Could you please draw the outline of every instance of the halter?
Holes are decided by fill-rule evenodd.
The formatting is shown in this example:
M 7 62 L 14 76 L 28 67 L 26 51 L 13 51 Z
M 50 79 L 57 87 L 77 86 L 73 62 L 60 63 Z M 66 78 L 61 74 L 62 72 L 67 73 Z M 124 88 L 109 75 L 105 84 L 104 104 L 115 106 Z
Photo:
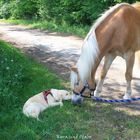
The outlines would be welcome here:
M 88 82 L 86 81 L 85 85 L 83 87 L 79 93 L 74 91 L 73 89 L 73 93 L 76 95 L 80 95 L 82 97 L 87 98 L 91 98 L 93 96 L 90 92 L 90 96 L 87 96 L 83 95 L 83 92 L 87 89 L 88 89 L 93 92 L 94 90 L 95 92 L 96 85 L 94 89 L 91 89 L 89 86 Z
M 86 82 L 84 86 L 80 92 L 79 93 L 74 91 L 73 89 L 73 93 L 76 95 L 80 95 L 82 97 L 86 98 L 90 98 L 95 101 L 99 102 L 110 103 L 128 103 L 136 101 L 140 101 L 140 97 L 136 98 L 126 99 L 111 99 L 113 100 L 107 99 L 103 99 L 99 97 L 94 97 L 90 92 L 90 96 L 87 96 L 83 95 L 83 91 L 84 93 L 85 89 L 89 89 L 91 91 L 95 91 L 95 89 L 91 89 L 89 86 L 88 82 Z M 96 86 L 95 87 L 96 89 Z

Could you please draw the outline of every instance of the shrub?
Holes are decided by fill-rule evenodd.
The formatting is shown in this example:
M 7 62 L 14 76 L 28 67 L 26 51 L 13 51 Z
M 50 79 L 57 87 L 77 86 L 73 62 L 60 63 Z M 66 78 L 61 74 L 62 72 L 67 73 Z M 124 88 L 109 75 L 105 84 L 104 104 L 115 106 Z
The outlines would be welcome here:
M 12 0 L 14 1 L 9 1 L 8 4 L 10 8 L 7 10 L 10 14 L 10 18 L 19 19 L 30 19 L 37 18 L 38 14 L 37 16 L 38 10 L 38 1 L 36 0 L 23 0 L 25 1 L 21 0 Z
M 10 18 L 11 14 L 10 10 L 11 6 L 9 3 L 3 3 L 5 4 L 1 4 L 0 13 L 0 17 L 6 19 Z
M 106 9 L 111 6 L 121 2 L 127 2 L 132 3 L 136 1 L 136 0 L 89 0 L 81 0 L 77 1 L 73 0 L 23 0 L 11 0 L 13 1 L 7 0 L 0 0 L 1 4 L 0 5 L 0 17 L 3 18 L 25 19 L 30 19 L 49 20 L 53 20 L 57 21 L 58 24 L 60 24 L 64 22 L 68 24 L 75 24 L 75 25 L 79 24 L 88 25 L 92 24 L 93 21 L 98 18 L 99 15 Z

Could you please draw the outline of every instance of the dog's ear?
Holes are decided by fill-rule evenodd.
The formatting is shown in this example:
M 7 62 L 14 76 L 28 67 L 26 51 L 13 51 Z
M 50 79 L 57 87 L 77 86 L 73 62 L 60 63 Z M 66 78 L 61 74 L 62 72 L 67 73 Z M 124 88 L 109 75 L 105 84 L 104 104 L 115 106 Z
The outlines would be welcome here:
M 51 92 L 52 92 L 54 97 L 56 101 L 60 101 L 62 97 L 61 96 L 60 90 L 54 89 L 52 89 Z
M 72 71 L 76 73 L 78 73 L 78 70 L 76 66 L 73 66 L 69 69 Z

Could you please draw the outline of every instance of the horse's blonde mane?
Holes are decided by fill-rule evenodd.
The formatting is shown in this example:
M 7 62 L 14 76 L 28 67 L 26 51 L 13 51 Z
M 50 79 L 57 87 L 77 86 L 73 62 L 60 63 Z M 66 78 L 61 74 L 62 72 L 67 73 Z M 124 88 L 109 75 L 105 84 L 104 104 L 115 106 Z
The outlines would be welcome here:
M 136 8 L 139 12 L 140 10 L 140 2 L 138 2 L 132 5 L 135 9 Z
M 120 3 L 122 4 L 118 4 L 112 7 L 103 14 L 102 15 L 100 18 L 98 18 L 87 35 L 85 39 L 82 47 L 82 51 L 79 59 L 77 63 L 78 72 L 81 80 L 83 81 L 81 82 L 85 82 L 85 80 L 88 80 L 91 76 L 92 69 L 94 65 L 96 60 L 97 60 L 99 52 L 98 41 L 97 43 L 95 31 L 98 26 L 112 13 L 118 8 L 123 5 L 130 5 L 126 3 Z
M 115 6 L 111 7 L 103 13 L 101 15 L 95 22 L 87 35 L 84 41 L 85 42 L 90 35 L 94 32 L 95 32 L 96 29 L 106 18 L 118 8 L 123 5 L 130 5 L 127 3 L 122 3 L 120 4 L 116 4 Z M 137 3 L 136 2 L 136 4 L 137 4 Z
M 92 28 L 96 29 L 108 16 L 121 6 L 128 5 L 130 4 L 127 3 L 122 3 L 118 4 L 114 5 L 116 6 L 111 7 L 106 11 L 102 14 L 101 13 L 101 17 L 97 19 Z

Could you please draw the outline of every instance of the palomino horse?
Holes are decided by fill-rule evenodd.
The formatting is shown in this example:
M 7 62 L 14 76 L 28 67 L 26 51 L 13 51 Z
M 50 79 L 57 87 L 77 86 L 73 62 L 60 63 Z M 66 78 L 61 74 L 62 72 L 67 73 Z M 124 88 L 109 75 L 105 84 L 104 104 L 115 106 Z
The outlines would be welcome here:
M 125 94 L 123 98 L 126 99 L 130 99 L 131 95 L 131 85 L 133 65 L 134 65 L 135 53 L 138 50 L 140 50 L 140 3 L 137 3 L 132 5 L 125 3 L 120 3 L 122 4 L 118 4 L 111 8 L 102 15 L 95 23 L 88 34 L 84 41 L 81 54 L 76 66 L 71 68 L 71 85 L 73 90 L 75 94 L 80 94 L 86 90 L 85 82 L 88 83 L 88 88 L 90 88 L 94 89 L 96 84 L 95 83 L 95 74 L 99 64 L 103 57 L 105 56 L 103 69 L 102 70 L 99 82 L 98 83 L 94 92 L 94 96 L 99 97 L 99 95 L 102 90 L 103 82 L 108 70 L 109 69 L 112 62 L 115 58 L 116 56 L 120 56 L 124 58 L 126 62 L 126 72 L 125 74 L 127 85 Z

